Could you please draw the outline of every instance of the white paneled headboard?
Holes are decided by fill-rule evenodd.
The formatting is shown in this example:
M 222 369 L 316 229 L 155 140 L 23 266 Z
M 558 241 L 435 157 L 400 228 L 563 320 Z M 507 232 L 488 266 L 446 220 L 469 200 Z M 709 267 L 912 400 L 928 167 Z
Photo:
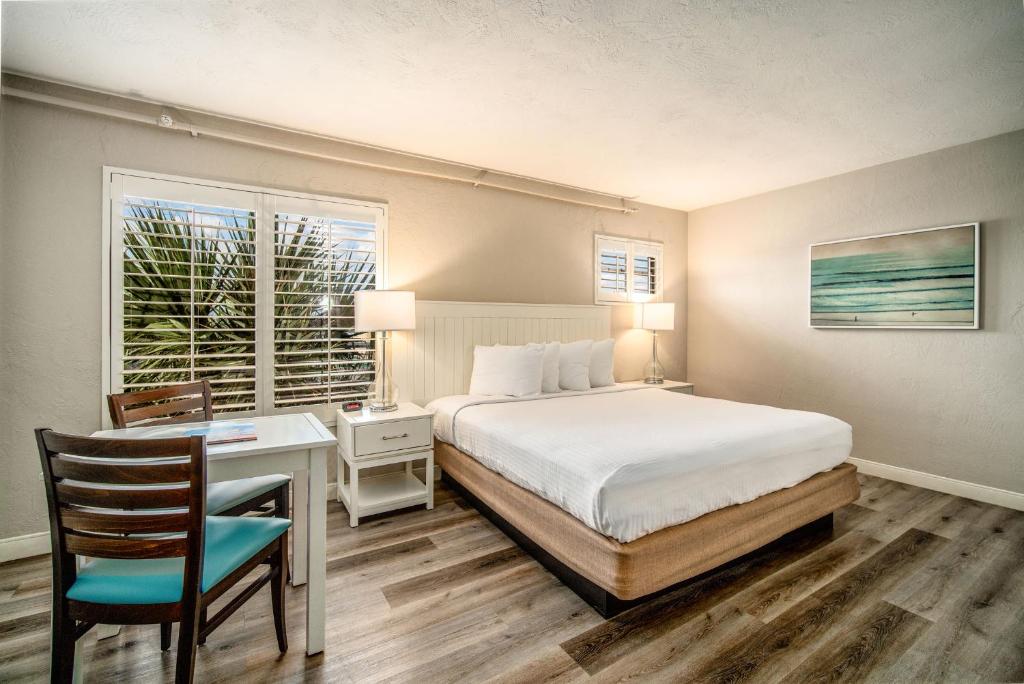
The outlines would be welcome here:
M 416 331 L 395 333 L 392 349 L 392 370 L 400 401 L 410 401 L 423 405 L 438 397 L 467 393 L 471 378 L 474 346 L 485 345 L 556 341 L 568 342 L 583 339 L 603 339 L 611 336 L 611 309 L 606 306 L 447 302 L 442 301 L 416 301 Z

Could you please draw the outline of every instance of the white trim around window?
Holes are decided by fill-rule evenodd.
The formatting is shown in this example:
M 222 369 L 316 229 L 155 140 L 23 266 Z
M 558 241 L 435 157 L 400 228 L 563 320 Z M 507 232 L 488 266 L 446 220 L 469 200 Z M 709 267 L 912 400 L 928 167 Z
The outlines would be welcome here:
M 155 240 L 129 257 L 126 236 L 137 235 L 138 225 L 172 224 L 188 236 L 189 247 L 167 248 L 188 257 L 188 275 L 164 275 L 164 288 L 171 288 L 166 278 L 182 279 L 181 293 L 189 295 L 188 314 L 178 312 L 160 323 L 175 325 L 170 344 L 183 348 L 167 353 L 183 363 L 181 382 L 195 376 L 204 333 L 196 318 L 235 318 L 231 354 L 215 354 L 252 369 L 254 375 L 236 380 L 220 379 L 224 407 L 217 415 L 227 417 L 310 411 L 332 425 L 336 406 L 361 390 L 359 386 L 372 371 L 372 342 L 352 338 L 349 299 L 353 289 L 387 288 L 388 212 L 387 204 L 104 166 L 103 173 L 102 280 L 103 287 L 101 424 L 109 426 L 105 395 L 123 390 L 125 383 L 125 292 L 147 291 L 133 275 L 149 276 L 152 264 L 167 263 Z M 206 297 L 208 301 L 234 289 L 239 296 L 231 312 L 220 304 L 204 315 L 197 314 L 196 299 Z M 316 339 L 296 341 L 292 329 L 312 332 L 327 342 L 318 353 Z M 161 318 L 148 311 L 132 316 L 135 333 L 140 319 Z M 295 297 L 293 285 L 304 281 L 310 287 Z M 319 297 L 314 290 L 318 281 L 327 289 Z M 220 268 L 221 262 L 240 265 L 231 269 Z M 133 340 L 134 347 L 157 343 Z M 370 359 L 369 365 L 343 359 Z M 339 338 L 345 353 L 335 352 Z M 203 267 L 214 276 L 196 274 Z M 136 209 L 146 218 L 132 217 Z M 344 270 L 338 284 L 334 275 Z M 160 369 L 169 376 L 178 371 Z M 246 374 L 230 372 L 228 378 Z

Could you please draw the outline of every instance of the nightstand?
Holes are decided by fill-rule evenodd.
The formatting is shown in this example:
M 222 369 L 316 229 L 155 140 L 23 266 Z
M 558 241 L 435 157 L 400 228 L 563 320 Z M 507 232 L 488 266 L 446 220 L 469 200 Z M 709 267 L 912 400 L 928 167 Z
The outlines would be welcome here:
M 351 527 L 357 526 L 360 517 L 384 512 L 415 505 L 425 504 L 427 509 L 433 509 L 433 439 L 432 414 L 412 403 L 401 403 L 395 412 L 375 413 L 366 408 L 358 412 L 337 411 L 337 430 L 338 442 L 337 455 L 338 475 L 337 500 L 344 503 L 349 513 Z M 404 471 L 360 478 L 360 471 L 370 468 L 401 463 L 405 465 Z M 418 461 L 425 461 L 425 475 L 423 481 L 413 473 L 413 464 Z
M 668 391 L 692 395 L 694 392 L 694 385 L 691 383 L 669 380 L 666 379 L 662 384 L 647 384 L 640 380 L 626 382 L 620 384 L 633 385 L 638 385 L 646 387 L 662 389 Z

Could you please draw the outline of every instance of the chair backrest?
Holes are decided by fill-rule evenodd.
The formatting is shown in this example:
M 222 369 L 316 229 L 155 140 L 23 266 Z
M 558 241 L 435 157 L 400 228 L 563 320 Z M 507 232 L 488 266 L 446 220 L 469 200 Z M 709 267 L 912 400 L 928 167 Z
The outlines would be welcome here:
M 150 390 L 108 395 L 108 406 L 113 425 L 117 429 L 143 425 L 159 425 L 213 420 L 212 397 L 211 387 L 208 380 L 199 381 Z
M 65 592 L 75 576 L 74 555 L 97 558 L 140 559 L 186 557 L 185 587 L 196 586 L 202 570 L 202 548 L 205 529 L 206 451 L 205 436 L 164 439 L 108 439 L 66 435 L 47 429 L 37 429 L 36 434 L 46 490 L 51 528 L 55 580 L 62 579 Z

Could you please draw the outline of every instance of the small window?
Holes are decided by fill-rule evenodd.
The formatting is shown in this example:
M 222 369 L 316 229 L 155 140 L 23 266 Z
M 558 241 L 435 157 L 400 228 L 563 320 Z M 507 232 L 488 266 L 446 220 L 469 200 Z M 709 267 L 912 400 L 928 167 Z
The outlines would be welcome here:
M 663 250 L 662 244 L 600 235 L 595 235 L 595 302 L 599 304 L 653 301 L 660 300 L 662 292 Z

